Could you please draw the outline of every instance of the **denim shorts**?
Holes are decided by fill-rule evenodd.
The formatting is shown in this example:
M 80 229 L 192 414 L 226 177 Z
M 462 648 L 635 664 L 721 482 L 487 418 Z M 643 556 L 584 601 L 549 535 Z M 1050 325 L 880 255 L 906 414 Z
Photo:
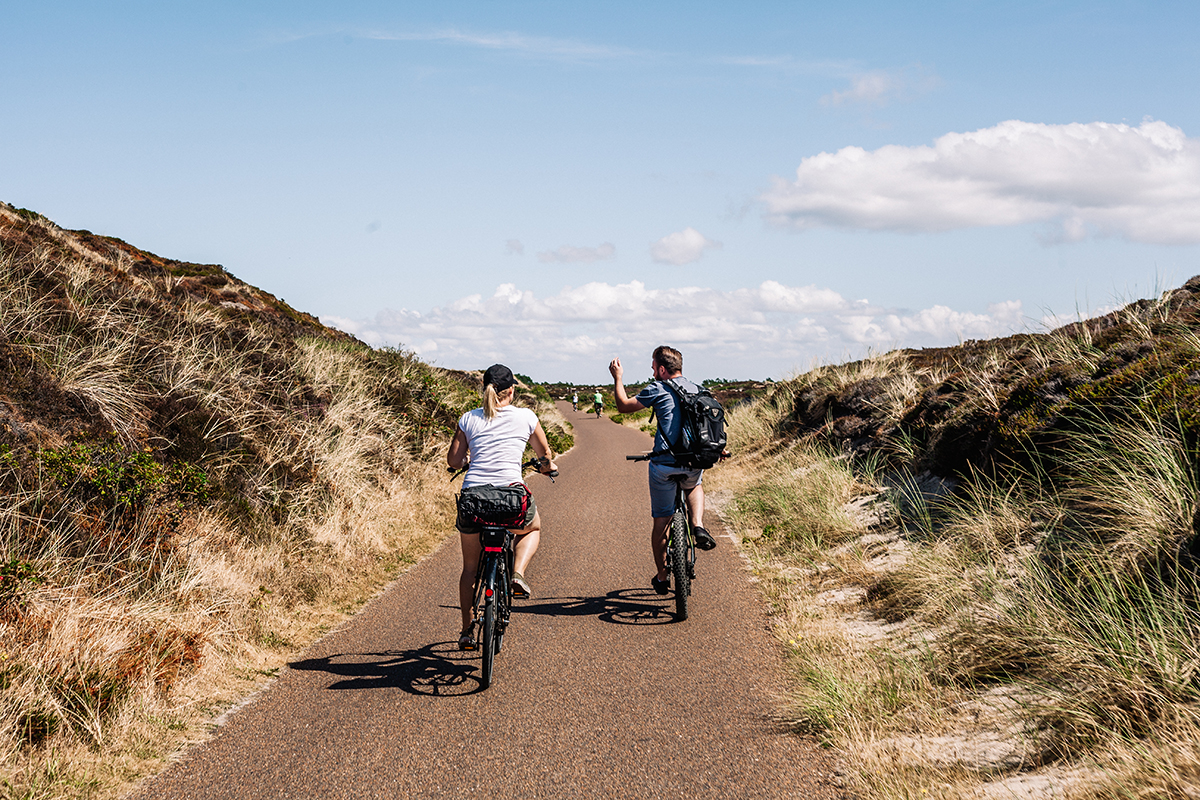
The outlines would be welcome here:
M 652 511 L 652 517 L 660 518 L 673 516 L 675 504 L 675 483 L 668 478 L 672 475 L 687 475 L 683 483 L 684 488 L 690 490 L 702 482 L 703 469 L 686 469 L 650 462 L 649 467 L 649 483 Z

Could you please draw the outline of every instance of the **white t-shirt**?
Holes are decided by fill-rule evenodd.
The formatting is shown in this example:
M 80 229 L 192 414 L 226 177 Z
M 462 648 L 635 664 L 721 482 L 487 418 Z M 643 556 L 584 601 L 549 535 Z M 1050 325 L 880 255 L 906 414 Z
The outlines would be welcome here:
M 482 407 L 466 413 L 459 419 L 458 426 L 466 435 L 470 459 L 469 468 L 464 478 L 463 486 L 490 485 L 504 485 L 522 481 L 521 469 L 522 457 L 529 439 L 538 424 L 538 418 L 532 410 L 510 405 L 499 408 L 494 419 L 486 420 Z

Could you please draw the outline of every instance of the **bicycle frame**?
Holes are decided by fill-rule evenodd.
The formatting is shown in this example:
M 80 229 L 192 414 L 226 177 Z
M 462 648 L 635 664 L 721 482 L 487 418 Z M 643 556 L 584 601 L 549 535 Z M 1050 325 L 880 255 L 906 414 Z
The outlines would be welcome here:
M 513 571 L 515 556 L 514 542 L 515 538 L 511 531 L 503 528 L 489 526 L 484 528 L 480 534 L 482 547 L 476 573 L 474 589 L 474 604 L 476 619 L 482 618 L 482 611 L 487 599 L 487 579 L 494 569 L 502 568 L 504 580 L 500 588 L 505 612 L 500 621 L 501 632 L 508 622 L 511 610 L 512 595 L 510 582 Z
M 512 605 L 511 577 L 515 555 L 512 532 L 501 527 L 485 526 L 480 535 L 482 545 L 474 590 L 474 617 L 481 626 L 480 646 L 482 658 L 481 687 L 486 689 L 491 685 L 494 668 L 495 656 L 501 651 L 504 634 L 510 620 Z
M 674 507 L 671 519 L 665 532 L 664 551 L 665 562 L 674 577 L 674 588 L 677 619 L 681 621 L 688 618 L 692 582 L 695 578 L 696 551 L 687 499 L 688 491 L 683 487 L 684 475 L 669 476 L 676 486 Z M 625 456 L 628 461 L 647 461 L 655 454 L 649 454 Z
M 498 525 L 485 524 L 480 531 L 480 553 L 473 590 L 472 614 L 475 623 L 481 626 L 479 645 L 482 655 L 481 687 L 487 689 L 492 681 L 495 655 L 500 652 L 504 634 L 510 621 L 513 598 L 511 583 L 515 565 L 515 536 L 512 530 Z M 522 469 L 539 467 L 539 462 L 535 459 L 522 464 Z M 466 471 L 465 467 L 458 469 L 450 468 L 451 480 Z M 555 470 L 545 474 L 553 482 L 559 473 Z

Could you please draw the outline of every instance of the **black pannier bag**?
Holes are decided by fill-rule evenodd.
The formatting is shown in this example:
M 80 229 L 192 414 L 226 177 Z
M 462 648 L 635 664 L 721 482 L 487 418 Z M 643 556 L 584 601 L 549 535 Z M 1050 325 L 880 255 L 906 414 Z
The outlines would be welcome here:
M 457 498 L 458 512 L 461 518 L 476 525 L 484 526 L 489 525 L 507 528 L 524 528 L 529 506 L 530 495 L 527 485 L 519 482 L 504 486 L 482 485 L 464 488 Z
M 680 436 L 678 442 L 668 443 L 670 451 L 675 458 L 677 466 L 688 469 L 709 469 L 719 462 L 727 443 L 725 428 L 725 413 L 722 406 L 706 388 L 699 387 L 696 393 L 687 392 L 672 379 L 663 382 L 671 389 L 677 400 L 677 410 L 680 415 Z

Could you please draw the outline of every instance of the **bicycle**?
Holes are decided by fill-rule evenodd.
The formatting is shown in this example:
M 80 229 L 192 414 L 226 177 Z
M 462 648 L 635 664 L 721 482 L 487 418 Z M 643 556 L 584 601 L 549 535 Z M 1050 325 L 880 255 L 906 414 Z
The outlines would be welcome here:
M 688 618 L 692 582 L 695 578 L 696 551 L 683 483 L 687 476 L 683 475 L 673 475 L 668 478 L 676 485 L 674 511 L 667 531 L 666 556 L 674 582 L 676 616 L 678 620 L 682 621 Z M 648 461 L 653 454 L 626 455 L 627 461 Z
M 513 597 L 511 583 L 515 557 L 514 543 L 515 537 L 511 530 L 497 525 L 483 525 L 480 535 L 482 547 L 473 590 L 473 618 L 480 627 L 479 648 L 482 652 L 481 689 L 489 688 L 493 679 L 495 656 L 501 652 L 503 638 L 510 621 Z M 538 469 L 542 463 L 535 458 L 521 465 L 522 473 L 526 468 Z M 448 469 L 452 474 L 451 480 L 466 471 L 465 467 L 459 470 Z M 545 474 L 553 481 L 559 473 L 555 470 Z

